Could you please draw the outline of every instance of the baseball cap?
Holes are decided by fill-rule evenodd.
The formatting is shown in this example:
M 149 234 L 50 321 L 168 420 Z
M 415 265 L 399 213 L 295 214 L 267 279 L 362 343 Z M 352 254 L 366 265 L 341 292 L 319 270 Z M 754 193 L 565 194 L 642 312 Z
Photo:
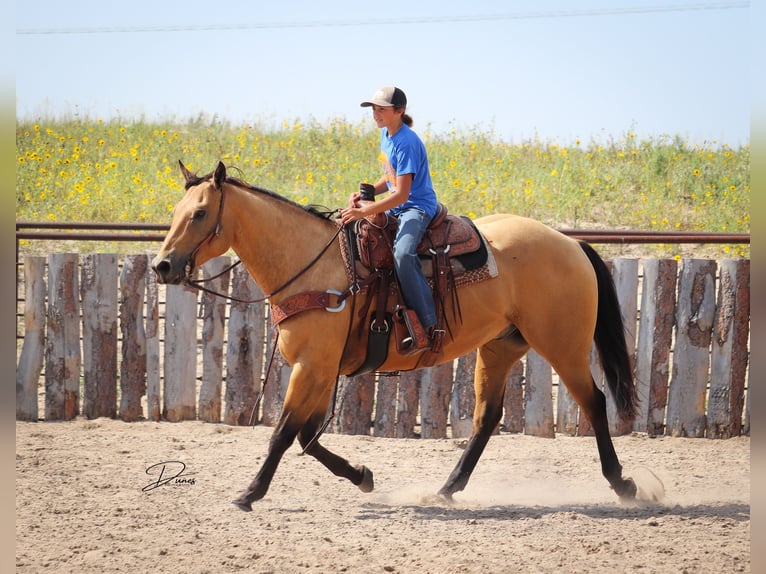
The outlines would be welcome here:
M 360 107 L 369 107 L 375 105 L 385 107 L 394 107 L 399 108 L 406 107 L 407 101 L 406 96 L 402 90 L 394 86 L 384 86 L 376 91 L 370 99 L 362 102 Z

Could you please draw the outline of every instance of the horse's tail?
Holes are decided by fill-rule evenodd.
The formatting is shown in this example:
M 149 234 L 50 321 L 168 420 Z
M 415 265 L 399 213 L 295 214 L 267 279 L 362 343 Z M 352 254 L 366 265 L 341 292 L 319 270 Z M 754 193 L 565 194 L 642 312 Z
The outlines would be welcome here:
M 596 273 L 598 288 L 598 302 L 596 326 L 594 338 L 606 379 L 615 401 L 620 418 L 626 422 L 635 419 L 637 404 L 637 396 L 630 357 L 628 352 L 622 315 L 613 279 L 604 261 L 590 244 L 580 240 L 580 245 L 591 263 Z

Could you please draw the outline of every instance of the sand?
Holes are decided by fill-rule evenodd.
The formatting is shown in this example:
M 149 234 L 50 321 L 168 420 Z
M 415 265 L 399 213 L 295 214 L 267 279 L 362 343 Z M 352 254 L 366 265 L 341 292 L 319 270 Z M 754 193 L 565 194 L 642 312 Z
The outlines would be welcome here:
M 658 493 L 660 478 L 666 494 L 660 502 L 620 503 L 601 475 L 594 438 L 560 436 L 552 440 L 505 433 L 492 438 L 466 489 L 449 504 L 434 496 L 459 458 L 465 440 L 408 440 L 325 434 L 323 444 L 356 464 L 366 464 L 375 474 L 375 491 L 366 494 L 301 453 L 296 443 L 284 456 L 268 494 L 246 514 L 230 503 L 251 481 L 264 457 L 271 429 L 215 425 L 198 422 L 164 423 L 80 419 L 61 423 L 16 423 L 16 572 L 134 573 L 138 572 L 221 573 L 360 572 L 432 573 L 557 572 L 733 573 L 750 571 L 750 438 L 724 440 L 653 438 L 638 434 L 614 439 L 626 475 L 633 475 L 644 492 Z M 156 486 L 160 463 L 166 463 L 164 479 L 186 467 L 178 478 Z

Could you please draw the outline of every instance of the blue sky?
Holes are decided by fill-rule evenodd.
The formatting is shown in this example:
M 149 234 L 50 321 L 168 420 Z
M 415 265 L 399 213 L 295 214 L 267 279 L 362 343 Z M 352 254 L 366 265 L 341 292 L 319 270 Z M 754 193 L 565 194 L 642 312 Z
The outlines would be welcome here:
M 164 120 L 216 115 L 234 122 L 258 122 L 277 125 L 296 119 L 366 121 L 370 112 L 358 105 L 382 84 L 396 84 L 406 92 L 417 130 L 437 132 L 481 130 L 513 143 L 535 138 L 558 142 L 620 140 L 630 131 L 642 138 L 679 135 L 691 143 L 745 144 L 750 142 L 751 77 L 750 16 L 749 2 L 679 2 L 651 0 L 608 1 L 604 0 L 476 1 L 472 2 L 391 0 L 385 3 L 293 1 L 271 2 L 189 0 L 117 3 L 43 0 L 16 2 L 16 112 L 23 119 L 81 115 L 106 118 Z

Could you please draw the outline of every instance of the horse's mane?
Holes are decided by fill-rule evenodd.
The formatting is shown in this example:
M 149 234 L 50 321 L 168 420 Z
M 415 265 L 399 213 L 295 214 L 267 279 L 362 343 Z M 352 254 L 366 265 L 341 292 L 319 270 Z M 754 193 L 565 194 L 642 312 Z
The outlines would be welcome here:
M 329 220 L 336 214 L 337 210 L 332 210 L 324 206 L 312 204 L 304 206 L 276 192 L 250 184 L 242 179 L 227 175 L 225 183 L 231 184 L 251 192 L 264 194 L 276 200 L 280 201 L 297 208 L 321 219 Z M 211 172 L 205 175 L 199 176 L 193 174 L 185 184 L 186 191 L 190 188 L 212 179 L 214 172 Z M 241 172 L 238 168 L 229 166 L 227 169 L 235 169 Z

